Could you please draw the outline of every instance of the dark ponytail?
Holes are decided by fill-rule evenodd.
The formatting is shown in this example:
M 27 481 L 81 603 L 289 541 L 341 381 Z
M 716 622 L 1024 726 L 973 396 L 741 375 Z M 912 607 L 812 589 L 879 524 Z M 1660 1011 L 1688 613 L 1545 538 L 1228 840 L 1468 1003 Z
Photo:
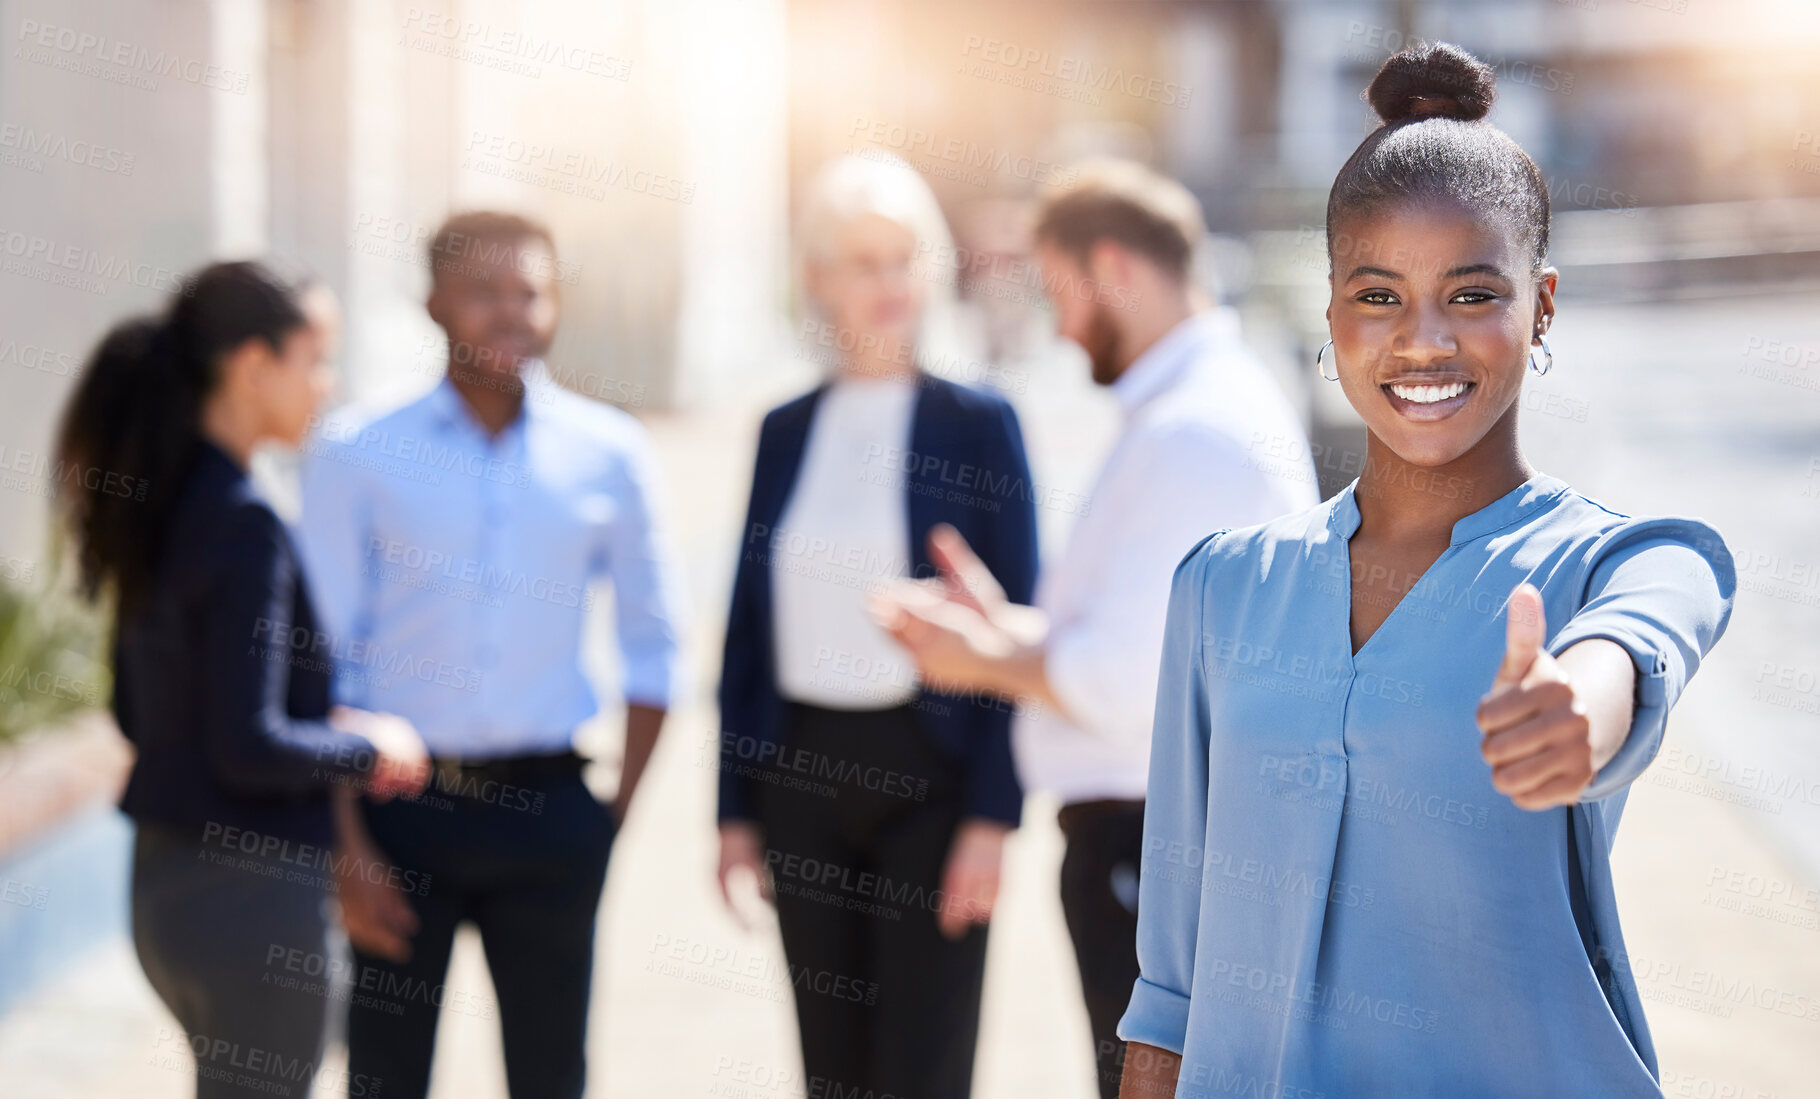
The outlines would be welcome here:
M 1452 201 L 1474 211 L 1506 217 L 1515 231 L 1523 233 L 1537 271 L 1546 263 L 1550 211 L 1546 182 L 1532 159 L 1512 139 L 1484 119 L 1496 96 L 1493 70 L 1456 45 L 1436 43 L 1412 46 L 1387 59 L 1370 85 L 1366 97 L 1383 124 L 1367 136 L 1336 177 L 1327 206 L 1326 225 L 1329 258 L 1333 259 L 1335 237 L 1341 220 L 1371 213 L 1407 199 Z
M 129 319 L 112 329 L 93 352 L 64 415 L 56 445 L 55 486 L 64 519 L 75 538 L 82 593 L 92 600 L 112 591 L 123 611 L 136 605 L 150 583 L 170 515 L 196 457 L 203 404 L 218 384 L 221 361 L 255 338 L 281 352 L 285 337 L 306 322 L 295 287 L 256 261 L 212 264 L 186 280 L 163 316 Z

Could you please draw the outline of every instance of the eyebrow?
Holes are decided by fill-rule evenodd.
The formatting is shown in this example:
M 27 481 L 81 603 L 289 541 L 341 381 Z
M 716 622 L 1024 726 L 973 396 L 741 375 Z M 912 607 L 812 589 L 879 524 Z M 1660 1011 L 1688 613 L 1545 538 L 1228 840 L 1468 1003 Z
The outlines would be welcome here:
M 1441 274 L 1441 278 L 1455 278 L 1475 274 L 1489 274 L 1499 278 L 1508 279 L 1507 275 L 1496 265 L 1488 263 L 1477 263 L 1455 267 Z M 1373 266 L 1363 265 L 1353 269 L 1348 276 L 1348 281 L 1364 276 L 1372 276 L 1401 282 L 1405 277 L 1397 272 Z

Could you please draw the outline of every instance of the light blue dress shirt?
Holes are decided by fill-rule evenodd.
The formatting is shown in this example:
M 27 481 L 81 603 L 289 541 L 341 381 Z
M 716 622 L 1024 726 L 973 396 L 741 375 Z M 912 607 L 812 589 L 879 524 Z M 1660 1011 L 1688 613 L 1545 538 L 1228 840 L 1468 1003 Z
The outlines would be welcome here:
M 422 398 L 376 417 L 349 410 L 332 415 L 306 449 L 298 539 L 324 634 L 320 647 L 335 660 L 337 701 L 401 715 L 414 723 L 434 755 L 485 758 L 555 752 L 570 747 L 574 730 L 599 709 L 582 661 L 583 628 L 604 581 L 610 582 L 627 701 L 663 707 L 669 703 L 677 678 L 682 599 L 680 578 L 657 512 L 653 464 L 642 425 L 618 409 L 577 396 L 552 383 L 540 365 L 527 372 L 522 415 L 496 437 L 490 437 L 446 378 Z
M 1361 521 L 1352 486 L 1312 510 L 1207 538 L 1177 566 L 1168 618 L 1145 818 L 1137 941 L 1141 973 L 1119 1035 L 1183 1054 L 1177 1096 L 1657 1096 L 1655 1057 L 1616 913 L 1608 856 L 1629 785 L 1659 750 L 1669 709 L 1727 623 L 1736 584 L 1730 555 L 1712 528 L 1687 519 L 1629 519 L 1540 474 L 1455 524 L 1450 545 L 1355 656 L 1351 651 L 1349 539 Z M 1635 720 L 1626 742 L 1574 808 L 1526 812 L 1492 789 L 1474 713 L 1504 654 L 1508 592 L 1526 579 L 1542 591 L 1552 654 L 1590 637 L 1607 637 L 1631 652 L 1639 673 Z

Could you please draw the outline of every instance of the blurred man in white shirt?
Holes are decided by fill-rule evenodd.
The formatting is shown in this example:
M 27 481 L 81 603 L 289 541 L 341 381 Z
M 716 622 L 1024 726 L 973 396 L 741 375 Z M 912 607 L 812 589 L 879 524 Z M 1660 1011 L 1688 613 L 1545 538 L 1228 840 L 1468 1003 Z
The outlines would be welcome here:
M 1125 1048 L 1114 1032 L 1138 975 L 1135 941 L 1143 810 L 1155 694 L 1169 592 L 1175 566 L 1200 539 L 1217 530 L 1252 525 L 1319 503 L 1304 427 L 1279 387 L 1246 351 L 1233 310 L 1214 306 L 1193 280 L 1193 256 L 1205 229 L 1198 203 L 1184 187 L 1135 163 L 1108 161 L 1082 165 L 1074 184 L 1043 202 L 1036 227 L 1036 251 L 1061 335 L 1086 350 L 1095 382 L 1110 388 L 1121 408 L 1123 425 L 1062 556 L 1044 569 L 1034 608 L 1011 604 L 959 535 L 944 527 L 931 534 L 931 557 L 943 570 L 944 582 L 901 587 L 875 607 L 881 621 L 913 653 L 923 677 L 1001 693 L 1025 704 L 1014 726 L 1014 751 L 1023 785 L 1053 792 L 1062 802 L 1059 821 L 1067 840 L 1060 889 L 1093 1032 L 1100 1094 L 1116 1099 Z

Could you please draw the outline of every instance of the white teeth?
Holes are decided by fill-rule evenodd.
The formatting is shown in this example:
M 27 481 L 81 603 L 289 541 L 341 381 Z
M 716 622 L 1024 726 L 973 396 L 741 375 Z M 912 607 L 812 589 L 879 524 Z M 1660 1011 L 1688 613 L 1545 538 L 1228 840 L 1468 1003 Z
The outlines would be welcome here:
M 1456 397 L 1465 392 L 1468 387 L 1467 383 L 1457 382 L 1445 384 L 1423 384 L 1419 385 L 1403 384 L 1393 384 L 1388 387 L 1395 395 L 1410 402 L 1422 404 L 1435 403 Z

